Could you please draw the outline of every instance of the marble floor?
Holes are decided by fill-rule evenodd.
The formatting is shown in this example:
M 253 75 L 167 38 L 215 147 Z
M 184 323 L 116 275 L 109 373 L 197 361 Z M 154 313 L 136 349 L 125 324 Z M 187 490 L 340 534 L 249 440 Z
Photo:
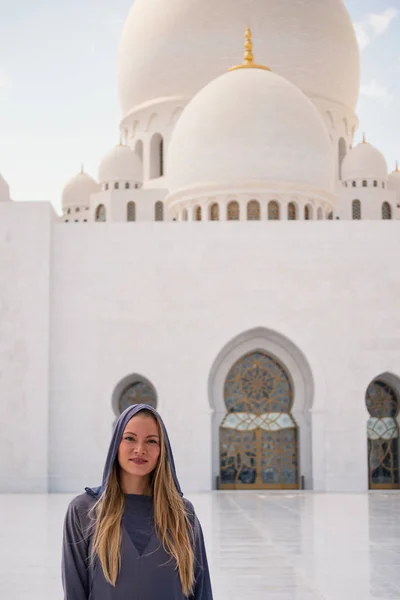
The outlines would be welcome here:
M 208 494 L 190 495 L 202 523 L 206 540 L 213 583 L 215 600 L 361 600 L 400 599 L 400 494 L 395 492 L 362 494 L 267 493 L 253 492 L 215 492 Z M 71 495 L 0 495 L 0 600 L 59 600 L 63 598 L 60 580 L 60 551 L 63 517 Z

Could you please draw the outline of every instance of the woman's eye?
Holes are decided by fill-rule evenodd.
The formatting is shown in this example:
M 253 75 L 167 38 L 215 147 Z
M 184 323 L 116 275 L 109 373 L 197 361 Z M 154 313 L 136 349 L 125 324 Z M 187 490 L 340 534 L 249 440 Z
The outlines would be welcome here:
M 149 440 L 149 443 L 156 444 L 158 443 L 157 440 L 151 439 L 153 440 Z
M 133 440 L 133 438 L 129 436 L 125 437 L 126 442 L 127 441 L 129 441 Z

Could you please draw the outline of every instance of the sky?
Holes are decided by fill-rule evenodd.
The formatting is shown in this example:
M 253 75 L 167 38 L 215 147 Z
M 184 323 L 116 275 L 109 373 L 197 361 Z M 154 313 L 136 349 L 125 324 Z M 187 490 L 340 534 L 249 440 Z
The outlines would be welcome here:
M 92 176 L 96 177 L 99 163 L 108 150 L 119 141 L 119 123 L 121 116 L 118 98 L 116 66 L 118 45 L 123 24 L 132 4 L 132 0 L 14 0 L 0 0 L 0 172 L 9 183 L 13 200 L 21 201 L 50 201 L 59 212 L 62 189 L 68 179 L 78 173 L 81 163 Z M 360 120 L 360 129 L 356 137 L 358 142 L 365 130 L 368 140 L 383 152 L 392 171 L 396 159 L 400 159 L 400 0 L 344 0 L 354 23 L 361 50 L 362 77 L 360 98 L 357 113 Z

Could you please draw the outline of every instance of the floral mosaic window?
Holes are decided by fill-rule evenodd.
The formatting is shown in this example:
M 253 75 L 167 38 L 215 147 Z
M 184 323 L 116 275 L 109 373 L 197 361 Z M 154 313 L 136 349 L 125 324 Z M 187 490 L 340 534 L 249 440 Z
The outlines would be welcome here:
M 155 408 L 157 407 L 157 399 L 155 389 L 149 384 L 143 381 L 139 381 L 129 385 L 122 393 L 119 399 L 118 406 L 120 413 L 121 413 L 127 408 L 132 405 L 139 404 L 147 404 Z
M 399 410 L 399 405 L 397 397 L 393 389 L 382 381 L 375 381 L 368 387 L 366 395 L 366 403 L 370 416 L 367 426 L 368 446 L 369 488 L 399 488 L 399 429 L 397 421 L 397 417 Z
M 227 413 L 220 427 L 220 488 L 231 489 L 243 487 L 266 488 L 294 488 L 298 487 L 298 449 L 297 426 L 290 412 L 293 400 L 292 386 L 286 371 L 276 360 L 262 352 L 255 352 L 245 356 L 233 365 L 227 376 L 224 387 L 224 396 Z

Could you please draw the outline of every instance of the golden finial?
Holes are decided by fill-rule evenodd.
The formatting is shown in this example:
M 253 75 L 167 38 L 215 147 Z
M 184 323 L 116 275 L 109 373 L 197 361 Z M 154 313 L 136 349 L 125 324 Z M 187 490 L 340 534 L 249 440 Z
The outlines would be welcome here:
M 84 174 L 84 165 L 85 164 L 81 163 L 81 167 L 80 174 Z
M 366 141 L 366 135 L 364 132 L 363 135 L 362 143 L 364 144 L 368 143 Z
M 397 159 L 396 162 L 395 171 L 393 172 L 400 172 L 399 165 L 399 163 Z
M 271 70 L 268 67 L 254 63 L 253 47 L 252 36 L 251 28 L 247 28 L 245 35 L 245 47 L 244 64 L 235 66 L 229 69 L 229 71 L 232 71 L 247 68 L 254 68 L 269 71 Z

